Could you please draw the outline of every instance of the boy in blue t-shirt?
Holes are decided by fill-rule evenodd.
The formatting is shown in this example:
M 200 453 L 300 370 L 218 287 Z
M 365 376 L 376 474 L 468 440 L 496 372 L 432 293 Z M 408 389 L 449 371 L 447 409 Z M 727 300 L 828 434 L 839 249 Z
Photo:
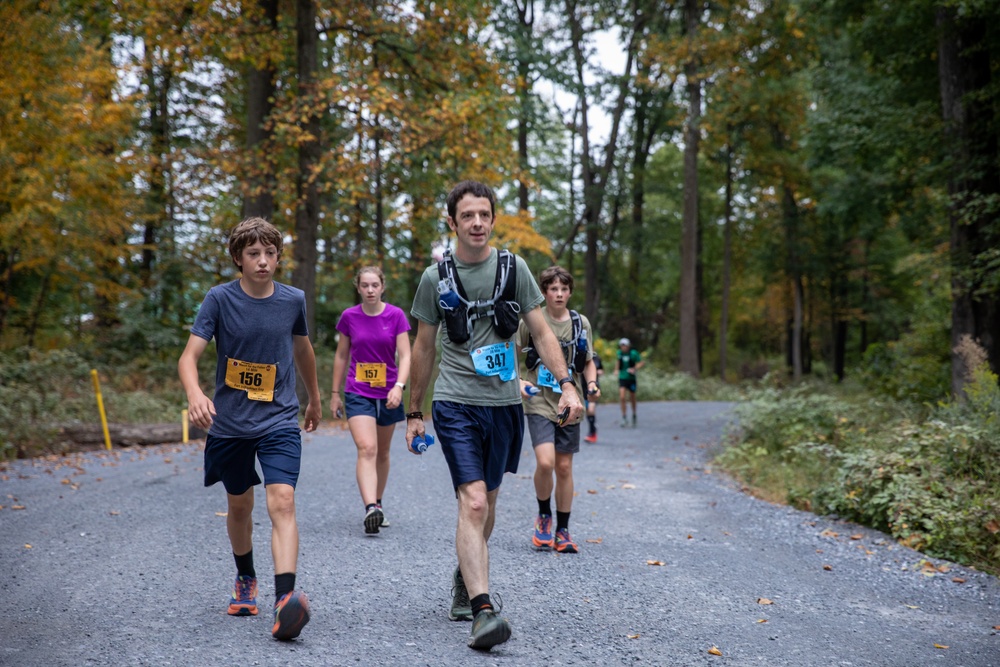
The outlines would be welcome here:
M 308 336 L 304 293 L 298 289 L 273 281 L 283 246 L 281 232 L 262 218 L 250 218 L 238 224 L 229 236 L 229 254 L 242 273 L 241 279 L 211 288 L 198 311 L 188 342 L 178 362 L 179 377 L 187 395 L 190 422 L 208 431 L 204 454 L 205 486 L 222 480 L 228 499 L 227 528 L 238 572 L 227 612 L 231 615 L 257 615 L 257 580 L 253 562 L 252 542 L 254 486 L 262 482 L 255 469 L 255 459 L 260 463 L 264 478 L 267 508 L 272 524 L 272 552 L 275 570 L 274 638 L 284 640 L 296 638 L 310 618 L 307 595 L 294 589 L 298 549 L 298 532 L 295 514 L 294 492 L 300 470 L 301 438 L 298 421 L 299 403 L 295 390 L 296 366 L 310 397 L 305 413 L 305 431 L 315 431 L 321 418 L 321 405 L 314 351 Z M 213 337 L 218 347 L 214 397 L 210 400 L 200 387 L 197 362 Z

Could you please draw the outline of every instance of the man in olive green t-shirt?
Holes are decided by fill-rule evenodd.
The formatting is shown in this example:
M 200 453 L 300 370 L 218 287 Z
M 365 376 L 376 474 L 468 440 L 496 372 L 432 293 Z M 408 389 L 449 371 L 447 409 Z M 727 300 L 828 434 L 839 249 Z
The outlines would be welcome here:
M 453 574 L 451 620 L 474 620 L 468 646 L 484 651 L 508 639 L 512 630 L 507 620 L 499 616 L 490 601 L 488 542 L 494 524 L 497 496 L 504 471 L 516 472 L 524 428 L 513 336 L 500 337 L 490 316 L 473 320 L 469 340 L 459 344 L 447 326 L 441 334 L 441 362 L 433 393 L 432 416 L 436 433 L 451 474 L 458 502 L 458 523 L 456 531 L 457 568 Z M 494 193 L 486 184 L 465 180 L 454 187 L 447 197 L 447 223 L 455 235 L 454 265 L 468 302 L 493 298 L 498 252 L 489 245 L 496 214 Z M 423 401 L 436 358 L 436 342 L 441 322 L 447 322 L 443 305 L 451 307 L 444 297 L 459 290 L 450 280 L 440 281 L 437 265 L 429 267 L 421 277 L 410 313 L 419 321 L 411 362 L 411 387 L 406 439 L 412 453 L 412 439 L 424 434 Z M 559 409 L 568 409 L 570 419 L 579 420 L 583 407 L 555 338 L 538 308 L 543 298 L 525 262 L 515 256 L 516 292 L 510 308 L 528 323 L 542 359 L 565 387 Z

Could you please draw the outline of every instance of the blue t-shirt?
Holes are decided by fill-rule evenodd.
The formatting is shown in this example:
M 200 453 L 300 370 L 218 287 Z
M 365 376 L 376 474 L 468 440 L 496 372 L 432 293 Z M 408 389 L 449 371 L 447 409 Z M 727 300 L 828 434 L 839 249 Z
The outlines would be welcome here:
M 191 333 L 207 340 L 215 339 L 217 350 L 216 388 L 213 400 L 217 412 L 209 432 L 216 437 L 254 437 L 281 428 L 298 428 L 299 401 L 296 392 L 296 379 L 293 349 L 293 336 L 308 336 L 304 291 L 276 282 L 272 296 L 259 299 L 246 294 L 237 280 L 210 289 L 198 311 Z M 229 387 L 225 383 L 227 367 L 231 360 L 276 366 L 273 401 L 250 400 L 246 391 Z

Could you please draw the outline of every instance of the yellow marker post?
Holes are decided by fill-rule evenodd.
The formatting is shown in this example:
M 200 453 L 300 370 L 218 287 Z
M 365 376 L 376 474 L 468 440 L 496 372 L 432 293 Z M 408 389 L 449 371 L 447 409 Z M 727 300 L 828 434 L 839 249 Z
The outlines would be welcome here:
M 108 426 L 98 375 L 96 369 L 92 369 L 91 374 L 94 386 L 98 408 L 101 420 L 104 438 L 107 450 L 111 450 L 112 446 Z
M 183 408 L 181 413 L 182 419 L 182 442 L 187 445 L 189 438 L 189 427 L 188 410 Z

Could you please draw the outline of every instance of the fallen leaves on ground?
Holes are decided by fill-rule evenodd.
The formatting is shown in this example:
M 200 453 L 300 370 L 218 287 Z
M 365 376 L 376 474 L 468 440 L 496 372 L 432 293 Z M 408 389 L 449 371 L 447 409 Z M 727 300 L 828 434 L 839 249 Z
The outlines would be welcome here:
M 966 579 L 961 577 L 953 577 L 951 581 L 958 584 L 962 584 L 966 583 Z
M 715 646 L 712 646 L 708 651 L 708 653 L 712 655 L 721 656 L 723 655 L 721 651 Z
M 639 632 L 634 634 L 631 634 L 627 635 L 627 638 L 630 639 L 638 639 L 640 636 Z
M 863 534 L 857 533 L 859 534 L 854 534 L 850 536 L 851 541 L 852 540 L 860 540 L 864 538 Z
M 25 544 L 24 547 L 26 549 L 31 549 L 33 548 L 31 544 Z
M 226 517 L 228 516 L 228 512 L 215 512 L 215 515 L 219 517 Z
M 603 538 L 599 537 L 598 538 L 594 538 L 588 539 L 586 541 L 587 543 L 600 544 L 603 542 Z
M 588 489 L 586 493 L 594 495 L 598 494 L 598 490 Z
M 759 624 L 768 622 L 768 619 L 759 619 L 755 622 Z
M 934 643 L 934 648 L 939 649 L 949 649 L 950 647 L 951 646 Z
M 757 603 L 763 605 L 770 605 L 774 604 L 773 601 L 767 598 L 762 597 L 757 599 Z
M 824 564 L 822 568 L 826 571 L 832 571 L 832 566 L 828 564 Z
M 658 560 L 648 560 L 647 559 L 646 564 L 652 566 L 662 566 L 666 564 L 662 561 Z
M 840 534 L 830 529 L 824 529 L 820 534 L 820 536 L 825 537 L 829 537 L 836 538 Z

